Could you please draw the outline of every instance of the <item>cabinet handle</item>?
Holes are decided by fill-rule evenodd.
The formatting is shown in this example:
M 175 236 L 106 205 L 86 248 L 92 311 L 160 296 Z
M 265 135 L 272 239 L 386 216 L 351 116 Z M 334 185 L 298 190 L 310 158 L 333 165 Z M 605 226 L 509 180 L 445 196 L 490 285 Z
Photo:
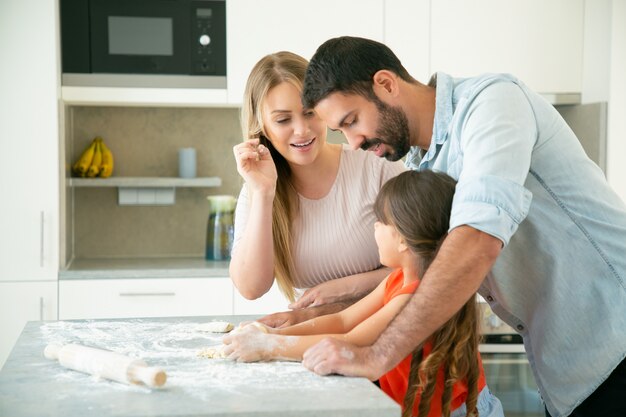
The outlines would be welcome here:
M 120 291 L 119 296 L 126 297 L 147 296 L 176 296 L 175 292 L 121 292 Z
M 44 301 L 43 297 L 40 297 L 39 300 L 39 315 L 40 321 L 43 321 L 44 303 Z
M 44 228 L 45 230 L 44 223 L 45 222 L 44 215 L 44 211 L 41 211 L 40 214 L 40 267 L 44 268 Z

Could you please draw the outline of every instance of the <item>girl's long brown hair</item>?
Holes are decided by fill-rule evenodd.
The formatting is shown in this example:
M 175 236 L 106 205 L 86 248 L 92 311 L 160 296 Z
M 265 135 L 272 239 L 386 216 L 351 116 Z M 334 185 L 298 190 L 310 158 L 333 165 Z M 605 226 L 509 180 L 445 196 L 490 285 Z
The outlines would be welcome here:
M 301 91 L 308 61 L 294 53 L 284 51 L 264 56 L 253 68 L 248 78 L 244 93 L 241 115 L 241 125 L 244 138 L 260 138 L 260 143 L 268 148 L 276 166 L 277 174 L 276 194 L 273 201 L 272 224 L 274 255 L 274 272 L 279 288 L 291 302 L 295 300 L 293 275 L 294 271 L 291 228 L 295 214 L 298 210 L 298 199 L 292 180 L 291 170 L 287 161 L 273 146 L 266 136 L 263 124 L 261 111 L 265 98 L 270 90 L 283 82 L 290 82 Z
M 478 310 L 473 296 L 458 312 L 431 336 L 432 350 L 428 356 L 423 357 L 423 344 L 417 347 L 412 355 L 407 392 L 404 399 L 402 417 L 412 416 L 416 396 L 420 395 L 418 417 L 424 417 L 428 414 L 439 370 L 444 369 L 444 388 L 442 398 L 442 415 L 449 417 L 453 385 L 459 381 L 465 381 L 468 388 L 466 403 L 468 416 L 477 416 L 478 379 L 479 375 L 478 348 Z M 448 231 L 453 197 L 456 184 L 455 180 L 443 173 L 430 171 L 407 171 L 388 181 L 381 190 L 375 203 L 374 210 L 379 221 L 394 226 L 406 242 L 409 247 L 420 259 L 419 271 L 422 276 L 434 258 Z

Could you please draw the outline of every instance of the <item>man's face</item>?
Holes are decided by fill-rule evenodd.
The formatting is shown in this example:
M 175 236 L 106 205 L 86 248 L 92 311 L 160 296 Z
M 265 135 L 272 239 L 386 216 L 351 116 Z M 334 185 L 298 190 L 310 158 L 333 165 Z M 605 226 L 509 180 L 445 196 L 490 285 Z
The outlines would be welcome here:
M 369 150 L 375 152 L 377 156 L 393 161 L 401 159 L 410 150 L 410 141 L 407 117 L 401 108 L 391 106 L 378 99 L 372 101 L 358 94 L 344 94 L 336 92 L 321 100 L 315 108 L 316 112 L 328 125 L 331 130 L 338 130 L 342 132 L 353 149 Z

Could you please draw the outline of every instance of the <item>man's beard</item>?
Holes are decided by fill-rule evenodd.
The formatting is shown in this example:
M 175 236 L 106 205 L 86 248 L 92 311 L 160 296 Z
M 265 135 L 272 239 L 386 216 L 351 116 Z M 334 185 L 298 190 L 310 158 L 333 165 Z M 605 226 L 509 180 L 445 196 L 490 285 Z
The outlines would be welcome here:
M 366 150 L 379 144 L 388 146 L 392 148 L 392 152 L 385 152 L 382 156 L 391 161 L 397 161 L 406 155 L 410 149 L 410 144 L 408 124 L 408 120 L 404 112 L 399 108 L 393 107 L 385 103 L 377 97 L 373 100 L 379 113 L 378 122 L 378 126 L 375 138 L 367 139 L 361 144 L 361 149 Z

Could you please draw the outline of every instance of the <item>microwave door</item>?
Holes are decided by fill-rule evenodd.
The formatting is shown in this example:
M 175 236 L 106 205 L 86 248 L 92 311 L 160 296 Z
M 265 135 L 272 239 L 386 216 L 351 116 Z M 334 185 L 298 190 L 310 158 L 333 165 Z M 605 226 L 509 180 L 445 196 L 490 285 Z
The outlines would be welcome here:
M 90 4 L 91 22 L 91 68 L 93 73 L 158 74 L 190 74 L 190 22 L 189 9 L 181 6 L 179 2 L 155 0 L 92 0 Z

